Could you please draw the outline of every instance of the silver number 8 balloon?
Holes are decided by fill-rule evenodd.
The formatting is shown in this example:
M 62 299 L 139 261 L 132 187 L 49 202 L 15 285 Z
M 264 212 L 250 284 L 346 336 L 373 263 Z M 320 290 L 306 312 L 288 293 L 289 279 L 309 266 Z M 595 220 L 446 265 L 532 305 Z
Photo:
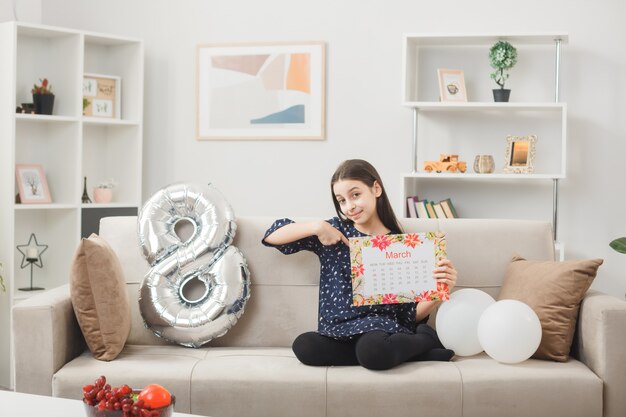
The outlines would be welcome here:
M 213 185 L 195 184 L 174 184 L 155 193 L 143 206 L 138 217 L 138 231 L 140 243 L 144 256 L 152 267 L 144 278 L 139 291 L 139 307 L 146 326 L 158 336 L 185 346 L 198 347 L 226 333 L 237 321 L 242 314 L 250 293 L 248 268 L 242 253 L 231 244 L 236 232 L 236 225 L 233 211 L 221 193 Z M 177 233 L 177 225 L 181 222 L 191 223 L 193 230 L 191 237 L 183 242 Z M 199 284 L 201 296 L 190 297 L 188 289 Z

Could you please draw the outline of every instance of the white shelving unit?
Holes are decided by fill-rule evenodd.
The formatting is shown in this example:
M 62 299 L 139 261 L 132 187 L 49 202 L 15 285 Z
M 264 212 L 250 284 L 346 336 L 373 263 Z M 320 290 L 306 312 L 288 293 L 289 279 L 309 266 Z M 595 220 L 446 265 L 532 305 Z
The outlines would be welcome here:
M 30 285 L 30 268 L 20 269 L 22 256 L 16 249 L 17 245 L 26 244 L 31 233 L 35 233 L 40 244 L 48 244 L 48 249 L 42 257 L 44 268 L 34 268 L 34 285 L 49 289 L 67 283 L 73 254 L 81 237 L 81 222 L 96 209 L 120 210 L 137 210 L 141 205 L 143 113 L 143 76 L 144 48 L 141 40 L 19 22 L 0 23 L 0 84 L 4 87 L 0 99 L 0 210 L 0 231 L 0 260 L 3 264 L 7 293 L 0 293 L 0 386 L 12 386 L 10 359 L 10 306 L 34 294 L 18 290 Z M 121 119 L 104 119 L 82 116 L 82 83 L 85 72 L 121 77 Z M 50 204 L 16 204 L 15 165 L 20 163 L 41 164 L 44 168 L 52 199 Z M 55 96 L 53 115 L 16 114 L 16 106 L 32 102 L 31 89 L 33 84 L 44 78 L 48 78 Z M 115 178 L 114 200 L 107 204 L 82 204 L 83 176 L 88 178 L 88 192 L 93 201 L 92 189 L 99 181 Z
M 412 171 L 403 175 L 403 212 L 408 216 L 406 200 L 410 196 L 436 201 L 451 198 L 460 216 L 467 218 L 521 218 L 552 220 L 556 240 L 558 212 L 558 181 L 566 177 L 567 130 L 567 105 L 559 100 L 559 79 L 562 45 L 569 41 L 566 33 L 524 33 L 518 34 L 408 34 L 403 37 L 403 79 L 402 104 L 413 111 L 413 130 Z M 492 90 L 498 87 L 488 75 L 494 70 L 489 66 L 488 49 L 499 40 L 509 41 L 518 51 L 518 62 L 511 72 L 505 87 L 511 89 L 511 101 L 506 103 L 493 102 Z M 523 136 L 538 135 L 533 174 L 508 174 L 503 172 L 506 146 L 506 137 L 510 135 Z M 437 73 L 438 68 L 463 69 L 469 102 L 440 102 Z M 459 159 L 467 163 L 467 173 L 429 173 L 421 171 L 424 161 L 437 161 L 440 154 L 459 154 Z M 493 174 L 475 174 L 472 169 L 475 155 L 493 154 L 496 167 Z

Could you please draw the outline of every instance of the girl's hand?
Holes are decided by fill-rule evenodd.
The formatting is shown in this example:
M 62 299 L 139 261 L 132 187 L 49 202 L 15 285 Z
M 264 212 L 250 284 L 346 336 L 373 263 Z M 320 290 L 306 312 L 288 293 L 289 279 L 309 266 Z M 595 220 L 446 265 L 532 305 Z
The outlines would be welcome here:
M 345 235 L 325 221 L 321 221 L 318 225 L 316 234 L 321 243 L 326 246 L 334 245 L 341 242 L 346 243 L 344 244 L 349 245 L 349 241 Z
M 433 277 L 439 282 L 448 284 L 450 290 L 452 290 L 456 284 L 457 278 L 457 271 L 454 266 L 452 262 L 448 259 L 443 259 L 437 262 L 437 266 L 433 271 Z

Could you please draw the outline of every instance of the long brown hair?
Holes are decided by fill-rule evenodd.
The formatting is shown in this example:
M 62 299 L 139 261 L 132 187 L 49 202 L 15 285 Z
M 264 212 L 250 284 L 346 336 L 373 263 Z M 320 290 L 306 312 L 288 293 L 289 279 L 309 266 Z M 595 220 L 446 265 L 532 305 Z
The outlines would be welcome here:
M 377 171 L 369 162 L 359 159 L 347 160 L 340 164 L 331 178 L 331 194 L 332 200 L 339 218 L 352 224 L 354 223 L 342 213 L 339 203 L 335 197 L 333 188 L 334 184 L 341 180 L 354 180 L 361 181 L 369 187 L 373 187 L 375 182 L 379 184 L 382 191 L 381 195 L 377 198 L 376 207 L 377 213 L 382 222 L 391 232 L 398 234 L 404 232 L 398 221 L 394 213 L 385 190 L 383 183 Z

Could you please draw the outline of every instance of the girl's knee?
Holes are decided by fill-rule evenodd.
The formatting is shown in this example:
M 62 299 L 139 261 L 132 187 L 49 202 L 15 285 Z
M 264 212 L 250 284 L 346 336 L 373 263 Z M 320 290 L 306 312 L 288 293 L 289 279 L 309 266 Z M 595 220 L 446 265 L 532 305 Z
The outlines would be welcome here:
M 384 337 L 365 337 L 368 335 L 364 335 L 359 341 L 356 346 L 356 354 L 359 364 L 367 369 L 376 370 L 384 370 L 392 368 L 396 364 L 394 354 L 392 347 Z
M 316 345 L 314 341 L 315 336 L 316 336 L 314 332 L 310 332 L 299 335 L 292 344 L 292 349 L 297 359 L 302 363 L 306 365 L 313 366 L 318 366 L 319 359 L 317 350 Z

